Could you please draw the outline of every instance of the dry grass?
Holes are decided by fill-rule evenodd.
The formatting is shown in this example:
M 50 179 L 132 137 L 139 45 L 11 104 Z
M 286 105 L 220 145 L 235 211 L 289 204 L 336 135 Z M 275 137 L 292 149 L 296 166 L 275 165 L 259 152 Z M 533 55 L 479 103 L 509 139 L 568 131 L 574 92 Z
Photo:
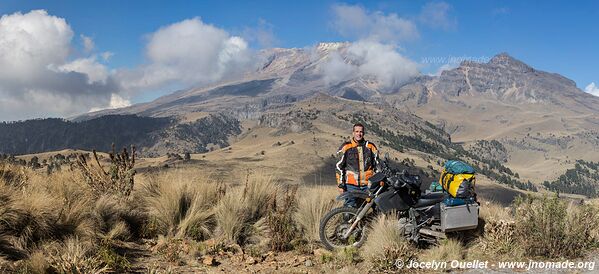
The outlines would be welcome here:
M 215 210 L 217 223 L 217 228 L 220 237 L 229 242 L 243 244 L 246 240 L 252 236 L 252 225 L 265 216 L 268 211 L 268 206 L 271 200 L 279 190 L 279 186 L 275 183 L 271 177 L 263 175 L 253 175 L 249 176 L 242 187 L 238 187 L 227 192 L 217 205 Z
M 132 237 L 137 238 L 142 230 L 142 226 L 146 217 L 140 210 L 133 207 L 129 201 L 118 199 L 120 198 L 112 195 L 102 195 L 94 203 L 93 215 L 99 235 L 105 240 L 109 241 L 116 240 L 128 240 Z
M 17 187 L 24 185 L 27 180 L 27 174 L 30 173 L 25 167 L 17 166 L 4 162 L 0 162 L 0 184 Z
M 481 200 L 481 205 L 479 215 L 480 220 L 479 227 L 479 235 L 470 246 L 465 256 L 469 259 L 503 259 L 507 260 L 524 256 L 524 251 L 517 241 L 516 228 L 514 218 L 513 207 L 504 207 L 497 203 L 489 201 Z
M 370 228 L 367 239 L 363 247 L 362 254 L 372 265 L 378 271 L 390 271 L 397 270 L 394 264 L 397 259 L 401 259 L 405 262 L 416 255 L 416 249 L 407 240 L 402 234 L 399 229 L 399 221 L 395 214 L 381 215 L 376 219 Z
M 520 258 L 524 257 L 524 250 L 518 242 L 518 236 L 516 233 L 516 229 L 515 222 L 502 220 L 488 219 L 490 220 L 485 220 L 483 236 L 476 240 L 472 247 L 469 250 L 467 257 L 470 259 L 507 259 Z
M 47 273 L 50 268 L 50 264 L 46 256 L 46 254 L 40 250 L 36 250 L 36 251 L 32 253 L 28 260 L 25 263 L 23 272 L 30 273 Z
M 74 268 L 67 273 L 90 272 L 104 269 L 105 264 L 101 259 L 93 258 L 89 254 L 97 251 L 95 247 L 101 242 L 105 243 L 105 250 L 110 249 L 110 242 L 117 240 L 130 240 L 142 226 L 143 217 L 139 210 L 133 207 L 131 202 L 110 196 L 95 197 L 78 173 L 65 170 L 47 175 L 43 175 L 32 172 L 26 174 L 27 181 L 19 186 L 0 184 L 0 252 L 13 260 L 29 258 L 23 265 L 25 272 L 45 273 L 39 269 L 51 267 L 55 271 L 62 272 L 66 268 Z M 53 243 L 49 248 L 43 248 L 47 242 Z M 52 261 L 42 260 L 43 256 L 50 257 Z
M 492 201 L 487 201 L 483 199 L 479 199 L 480 204 L 481 204 L 480 208 L 479 217 L 480 218 L 486 221 L 493 221 L 491 220 L 500 221 L 500 220 L 507 221 L 513 221 L 514 216 L 513 211 L 511 207 L 504 207 L 499 204 Z
M 49 252 L 49 261 L 50 269 L 55 272 L 60 273 L 104 273 L 109 271 L 108 267 L 102 266 L 103 262 L 95 256 L 95 252 L 93 244 L 83 242 L 76 238 L 68 238 L 63 243 L 52 248 Z
M 150 178 L 142 188 L 141 195 L 144 200 L 145 208 L 149 216 L 152 229 L 158 234 L 180 238 L 188 236 L 198 240 L 204 240 L 210 238 L 215 227 L 216 223 L 214 212 L 214 208 L 220 199 L 222 195 L 217 184 L 205 181 L 203 179 L 180 172 L 167 173 Z
M 297 186 L 291 186 L 285 190 L 283 197 L 279 202 L 276 196 L 271 198 L 270 201 L 269 209 L 265 218 L 265 222 L 268 228 L 270 241 L 269 242 L 270 249 L 274 251 L 286 251 L 292 248 L 292 241 L 296 238 L 297 232 L 297 226 L 293 217 L 297 207 Z
M 230 246 L 260 255 L 267 248 L 276 250 L 301 249 L 297 244 L 298 234 L 304 239 L 300 242 L 314 244 L 318 241 L 318 225 L 323 215 L 338 203 L 334 199 L 337 194 L 335 187 L 302 187 L 297 194 L 278 185 L 271 177 L 261 174 L 249 176 L 239 185 L 225 190 L 222 185 L 207 180 L 193 170 L 171 170 L 153 175 L 144 174 L 135 179 L 137 184 L 130 197 L 109 194 L 97 195 L 85 182 L 81 174 L 64 169 L 49 175 L 38 174 L 28 169 L 3 166 L 2 174 L 12 174 L 0 178 L 0 256 L 3 260 L 20 261 L 20 269 L 27 273 L 60 272 L 91 272 L 128 270 L 128 259 L 116 251 L 123 242 L 149 238 L 153 240 L 160 238 L 156 253 L 166 259 L 186 264 L 197 263 L 200 241 L 209 239 L 216 246 Z M 362 250 L 349 249 L 330 257 L 334 261 L 342 265 L 372 266 L 375 271 L 395 271 L 394 263 L 396 259 L 408 260 L 418 255 L 420 261 L 474 259 L 554 258 L 583 256 L 598 245 L 599 217 L 596 204 L 579 205 L 569 204 L 557 198 L 525 198 L 508 209 L 482 200 L 480 216 L 484 223 L 473 242 L 450 240 L 444 241 L 430 249 L 420 250 L 408 243 L 399 230 L 397 217 L 393 215 L 381 216 L 369 227 L 368 238 Z M 211 248 L 209 253 L 216 256 L 218 248 Z M 368 264 L 360 264 L 361 256 Z
M 424 251 L 418 256 L 418 260 L 423 262 L 442 261 L 463 260 L 467 251 L 460 241 L 453 239 L 447 239 L 441 241 L 438 245 Z
M 68 175 L 60 174 L 50 176 L 43 180 L 40 175 L 31 174 L 27 183 L 17 188 L 5 185 L 1 185 L 3 195 L 0 196 L 0 233 L 3 237 L 0 241 L 9 245 L 1 245 L 10 257 L 27 255 L 37 243 L 45 240 L 64 239 L 71 236 L 90 237 L 95 234 L 93 221 L 90 217 L 92 207 L 85 189 L 72 180 L 64 179 Z
M 526 256 L 534 258 L 573 258 L 582 256 L 591 249 L 597 246 L 598 242 L 597 234 L 599 223 L 599 216 L 597 212 L 597 207 L 591 204 L 585 205 L 576 205 L 563 201 L 556 197 L 551 198 L 544 196 L 540 198 L 531 196 L 518 199 L 512 207 L 504 208 L 492 203 L 484 203 L 481 207 L 481 216 L 484 220 L 484 231 L 469 250 L 468 257 L 480 259 L 482 257 L 490 259 L 511 259 Z
M 338 192 L 335 187 L 315 186 L 317 187 L 304 187 L 299 189 L 297 211 L 295 215 L 295 220 L 303 231 L 303 236 L 307 241 L 312 242 L 319 241 L 319 225 L 323 216 L 334 207 L 339 204 L 335 199 L 338 194 Z
M 525 199 L 517 203 L 516 212 L 516 232 L 519 237 L 519 241 L 523 248 L 528 251 L 531 256 L 536 256 L 552 258 L 559 258 L 563 257 L 572 258 L 578 257 L 583 255 L 591 248 L 597 245 L 598 239 L 593 237 L 593 232 L 599 225 L 599 216 L 595 207 L 588 205 L 576 206 L 572 204 L 568 204 L 556 197 L 550 198 L 544 196 L 541 198 L 531 198 Z

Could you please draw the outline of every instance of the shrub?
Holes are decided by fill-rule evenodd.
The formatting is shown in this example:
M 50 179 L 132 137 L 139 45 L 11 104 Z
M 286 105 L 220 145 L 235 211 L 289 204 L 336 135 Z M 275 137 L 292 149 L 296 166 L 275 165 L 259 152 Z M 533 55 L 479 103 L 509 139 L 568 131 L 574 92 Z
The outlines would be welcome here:
M 131 155 L 125 147 L 121 153 L 116 153 L 114 144 L 112 144 L 112 151 L 109 155 L 111 163 L 107 172 L 100 162 L 97 153 L 93 149 L 93 154 L 96 166 L 91 165 L 87 163 L 87 158 L 82 154 L 78 155 L 75 166 L 81 171 L 87 183 L 97 196 L 107 193 L 124 196 L 129 196 L 134 186 L 134 177 L 136 173 L 133 168 L 135 164 L 135 147 L 131 146 Z
M 297 186 L 291 186 L 290 188 L 286 189 L 284 197 L 282 200 L 282 204 L 277 204 L 277 197 L 272 197 L 270 200 L 269 210 L 266 217 L 266 223 L 270 232 L 270 249 L 276 251 L 285 251 L 291 248 L 291 242 L 295 239 L 297 231 L 297 227 L 294 221 L 293 216 L 297 206 L 296 201 Z
M 589 205 L 576 206 L 572 205 L 568 206 L 565 202 L 556 197 L 550 198 L 544 196 L 541 198 L 528 198 L 517 201 L 516 207 L 516 231 L 521 245 L 530 255 L 554 258 L 566 257 L 571 258 L 581 256 L 597 243 L 597 239 L 592 236 L 593 231 L 599 224 L 599 216 L 596 209 Z

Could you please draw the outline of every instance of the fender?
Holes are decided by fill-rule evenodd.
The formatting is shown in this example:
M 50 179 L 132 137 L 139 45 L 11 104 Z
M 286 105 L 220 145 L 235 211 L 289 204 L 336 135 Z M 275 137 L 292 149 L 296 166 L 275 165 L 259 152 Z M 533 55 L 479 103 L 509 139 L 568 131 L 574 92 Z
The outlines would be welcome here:
M 346 199 L 347 198 L 357 198 L 365 200 L 365 199 L 369 197 L 369 193 L 365 191 L 355 190 L 351 190 L 353 191 L 347 191 L 337 196 L 336 200 L 340 200 L 341 201 Z

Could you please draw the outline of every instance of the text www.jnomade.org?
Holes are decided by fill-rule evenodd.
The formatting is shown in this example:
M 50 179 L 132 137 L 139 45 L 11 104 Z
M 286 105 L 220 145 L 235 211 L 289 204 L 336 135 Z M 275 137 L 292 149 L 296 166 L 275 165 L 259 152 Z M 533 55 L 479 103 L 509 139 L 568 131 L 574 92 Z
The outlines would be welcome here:
M 454 260 L 450 261 L 438 261 L 434 260 L 430 261 L 421 261 L 409 260 L 408 262 L 398 259 L 395 263 L 396 268 L 419 269 L 439 270 L 448 269 L 486 269 L 490 268 L 503 269 L 523 269 L 527 270 L 542 269 L 546 270 L 567 269 L 594 270 L 595 265 L 595 261 L 580 261 L 576 262 L 567 260 L 563 261 L 536 261 L 532 260 L 524 261 L 506 261 L 492 262 L 479 260 L 465 261 Z

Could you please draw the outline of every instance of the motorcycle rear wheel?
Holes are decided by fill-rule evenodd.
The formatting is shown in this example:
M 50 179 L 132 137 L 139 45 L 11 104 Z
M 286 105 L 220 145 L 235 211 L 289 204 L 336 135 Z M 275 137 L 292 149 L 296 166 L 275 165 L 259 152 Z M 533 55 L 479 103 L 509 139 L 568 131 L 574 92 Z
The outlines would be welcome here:
M 364 219 L 359 222 L 350 235 L 349 239 L 343 239 L 342 235 L 350 228 L 358 213 L 356 208 L 340 207 L 332 210 L 326 214 L 321 221 L 319 228 L 319 234 L 321 242 L 325 247 L 326 249 L 331 250 L 352 247 L 360 247 L 364 242 L 366 238 L 365 232 L 366 224 Z

